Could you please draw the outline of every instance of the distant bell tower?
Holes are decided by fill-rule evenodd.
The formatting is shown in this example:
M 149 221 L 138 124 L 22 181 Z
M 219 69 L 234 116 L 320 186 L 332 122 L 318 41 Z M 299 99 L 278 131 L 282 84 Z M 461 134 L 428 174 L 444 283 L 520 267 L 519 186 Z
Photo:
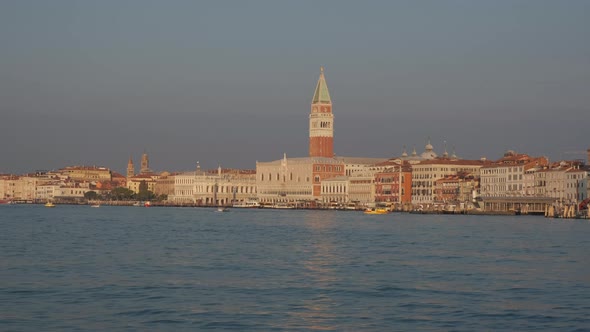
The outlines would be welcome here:
M 127 178 L 130 178 L 134 176 L 135 175 L 134 170 L 134 165 L 131 157 L 130 157 L 128 162 L 127 169 Z
M 149 165 L 149 159 L 147 153 L 144 152 L 141 159 L 141 165 L 140 174 L 148 173 L 150 172 Z
M 323 157 L 334 158 L 333 145 L 333 131 L 334 117 L 332 113 L 332 104 L 324 74 L 324 70 L 321 66 L 320 74 L 312 101 L 311 108 L 309 127 L 309 157 Z

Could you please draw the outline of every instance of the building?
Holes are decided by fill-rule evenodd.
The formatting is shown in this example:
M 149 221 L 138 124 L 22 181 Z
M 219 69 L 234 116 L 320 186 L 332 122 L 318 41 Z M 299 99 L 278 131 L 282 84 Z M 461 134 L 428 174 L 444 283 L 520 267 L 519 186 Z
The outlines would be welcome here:
M 156 182 L 159 179 L 160 175 L 155 173 L 145 173 L 143 174 L 141 173 L 127 179 L 127 183 L 126 184 L 128 189 L 132 190 L 134 193 L 138 194 L 140 190 L 140 187 L 144 182 L 147 186 L 147 190 L 153 193 L 155 192 Z
M 375 181 L 373 175 L 367 175 L 360 174 L 348 177 L 348 203 L 354 203 L 358 206 L 367 206 L 374 203 L 376 194 L 375 189 Z
M 242 203 L 257 196 L 256 187 L 256 174 L 254 170 L 223 169 L 220 167 L 215 171 L 202 171 L 198 165 L 196 172 L 187 172 L 174 175 L 174 187 L 173 194 L 168 196 L 168 201 L 177 204 L 192 204 L 210 206 L 229 205 Z
M 548 160 L 544 157 L 538 157 L 536 158 L 510 150 L 505 153 L 503 157 L 491 165 L 487 165 L 481 169 L 481 194 L 483 198 L 488 197 L 515 197 L 526 196 L 525 193 L 532 193 L 530 173 L 534 174 L 538 168 L 548 166 Z
M 344 164 L 340 161 L 334 158 L 316 157 L 292 158 L 287 158 L 285 154 L 283 159 L 270 162 L 257 162 L 256 167 L 256 184 L 258 191 L 258 197 L 262 203 L 294 203 L 298 201 L 304 201 L 321 200 L 321 187 L 322 181 L 335 177 L 344 175 Z
M 205 205 L 224 206 L 242 203 L 249 199 L 255 198 L 257 194 L 256 189 L 256 172 L 252 170 L 224 169 L 218 167 L 217 171 L 202 172 L 198 169 L 195 173 L 194 182 L 194 200 L 197 205 Z
M 400 163 L 390 160 L 376 165 L 385 167 L 383 169 L 375 174 L 375 203 L 385 203 L 402 204 L 411 202 L 412 187 L 412 168 L 409 162 L 404 162 Z
M 174 180 L 173 194 L 168 196 L 168 201 L 177 204 L 196 204 L 196 199 L 194 195 L 195 185 L 195 172 L 175 173 Z
M 473 174 L 469 173 L 460 172 L 455 175 L 449 175 L 441 179 L 435 181 L 435 203 L 443 204 L 452 203 L 463 203 L 472 202 L 476 195 L 475 194 L 479 185 L 478 179 Z
M 167 172 L 163 172 L 157 180 L 156 178 L 156 183 L 154 189 L 154 194 L 157 196 L 169 196 L 174 194 L 175 180 L 175 174 L 171 174 Z
M 322 203 L 327 205 L 332 203 L 341 205 L 349 202 L 349 177 L 345 176 L 337 176 L 322 181 L 321 186 L 321 192 L 320 194 Z
M 323 68 L 321 68 L 320 74 L 312 100 L 309 118 L 309 157 L 297 158 L 287 158 L 286 153 L 282 159 L 269 162 L 256 162 L 256 184 L 258 196 L 261 203 L 290 203 L 294 204 L 300 201 L 321 201 L 322 181 L 332 178 L 345 175 L 345 163 L 341 160 L 334 158 L 334 117 L 332 111 L 332 103 L 325 78 Z
M 479 172 L 482 167 L 490 162 L 483 160 L 471 160 L 440 158 L 436 158 L 429 160 L 425 160 L 413 165 L 412 166 L 412 204 L 417 205 L 431 204 L 435 202 L 435 187 L 436 181 L 451 175 L 456 175 L 461 172 L 468 174 L 472 174 L 476 177 L 479 177 Z
M 78 181 L 84 181 L 88 182 L 99 181 L 112 181 L 112 174 L 111 170 L 105 167 L 87 166 L 71 166 L 58 170 L 58 172 L 64 175 L 73 180 Z

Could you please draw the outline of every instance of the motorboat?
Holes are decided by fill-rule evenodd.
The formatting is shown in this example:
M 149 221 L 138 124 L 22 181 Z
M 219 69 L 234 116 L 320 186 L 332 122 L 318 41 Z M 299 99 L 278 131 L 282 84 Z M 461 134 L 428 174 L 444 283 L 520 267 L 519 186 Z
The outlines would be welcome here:
M 100 204 L 94 204 L 90 206 L 93 208 L 99 208 L 100 206 Z
M 223 207 L 218 207 L 217 210 L 217 212 L 229 212 L 229 208 Z
M 50 208 L 56 207 L 55 206 L 52 202 L 48 202 L 43 206 Z
M 387 213 L 391 212 L 384 208 L 369 208 L 364 211 L 365 214 L 385 214 L 389 214 Z

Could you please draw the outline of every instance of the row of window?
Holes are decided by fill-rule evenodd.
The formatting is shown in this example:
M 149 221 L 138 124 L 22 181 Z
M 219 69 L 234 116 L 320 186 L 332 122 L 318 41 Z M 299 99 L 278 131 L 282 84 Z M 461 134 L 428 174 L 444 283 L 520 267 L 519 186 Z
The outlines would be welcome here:
M 314 170 L 319 172 L 322 171 L 322 167 L 324 172 L 330 172 L 334 171 L 337 172 L 342 171 L 342 166 L 336 165 L 334 166 L 330 165 L 326 165 L 320 166 L 322 165 L 316 165 Z
M 265 181 L 265 179 L 269 182 L 273 181 L 273 177 L 271 173 L 270 174 L 269 172 L 267 177 L 265 177 L 265 174 L 261 174 L 260 181 Z M 281 179 L 281 177 L 279 173 L 277 173 L 275 179 L 276 181 L 280 181 Z M 293 175 L 291 172 L 289 175 L 289 181 L 293 181 Z M 288 181 L 286 175 L 283 175 L 282 180 L 284 182 Z M 301 178 L 299 177 L 297 177 L 297 182 L 301 182 Z M 309 182 L 309 177 L 306 177 L 306 182 Z

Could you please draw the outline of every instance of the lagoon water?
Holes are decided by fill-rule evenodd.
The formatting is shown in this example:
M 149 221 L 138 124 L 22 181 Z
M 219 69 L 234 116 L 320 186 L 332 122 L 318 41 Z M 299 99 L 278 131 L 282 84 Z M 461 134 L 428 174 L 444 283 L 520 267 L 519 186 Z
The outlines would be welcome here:
M 370 331 L 590 331 L 590 220 L 553 220 L 537 217 L 418 215 L 404 214 L 368 215 L 358 212 L 286 210 L 231 210 L 228 214 L 205 208 L 163 208 L 60 206 L 53 209 L 19 205 L 0 207 L 0 331 L 140 330 L 174 330 L 305 331 L 309 330 Z

